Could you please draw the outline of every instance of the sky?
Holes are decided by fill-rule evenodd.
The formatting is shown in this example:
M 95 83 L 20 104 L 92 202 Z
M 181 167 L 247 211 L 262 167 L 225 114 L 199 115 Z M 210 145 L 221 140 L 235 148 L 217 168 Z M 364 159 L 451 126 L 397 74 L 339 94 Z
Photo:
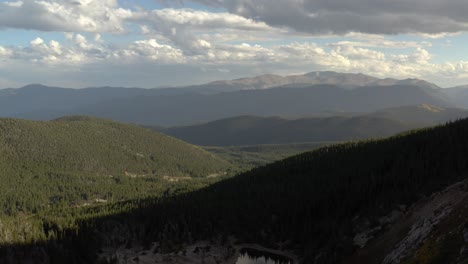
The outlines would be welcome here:
M 291 75 L 324 70 L 369 74 L 376 77 L 409 78 L 425 79 L 445 88 L 468 83 L 468 1 L 463 0 L 231 0 L 23 0 L 0 0 L 0 88 L 20 87 L 32 83 L 74 88 L 108 86 L 153 88 L 179 86 L 265 74 Z

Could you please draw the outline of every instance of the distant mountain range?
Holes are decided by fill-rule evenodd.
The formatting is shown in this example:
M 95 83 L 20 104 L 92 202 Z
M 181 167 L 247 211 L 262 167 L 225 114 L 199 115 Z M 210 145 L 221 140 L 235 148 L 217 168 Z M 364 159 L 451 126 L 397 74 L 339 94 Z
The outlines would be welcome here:
M 312 72 L 301 75 L 279 76 L 281 75 L 263 75 L 250 78 L 244 78 L 232 80 L 217 81 L 204 85 L 204 87 L 211 86 L 221 88 L 226 91 L 232 91 L 240 89 L 265 89 L 285 85 L 300 86 L 325 85 L 323 84 L 338 86 L 344 88 L 351 89 L 364 86 L 383 86 L 406 85 L 411 85 L 430 88 L 440 88 L 435 85 L 426 81 L 417 79 L 410 79 L 400 80 L 389 78 L 381 79 L 360 73 L 341 73 L 330 71 L 325 71 L 321 72 Z
M 356 74 L 329 72 L 313 72 L 308 74 L 288 76 L 269 75 L 226 81 L 218 81 L 202 85 L 176 88 L 150 89 L 108 87 L 77 89 L 69 89 L 39 85 L 29 85 L 22 88 L 0 90 L 0 116 L 40 120 L 47 120 L 69 115 L 88 115 L 144 125 L 157 126 L 172 126 L 189 125 L 242 115 L 267 116 L 279 116 L 289 118 L 317 116 L 343 115 L 347 113 L 369 113 L 384 109 L 412 105 L 426 104 L 446 108 L 459 106 L 468 107 L 468 94 L 464 103 L 463 88 L 443 89 L 423 80 L 413 79 L 400 80 L 392 79 L 380 79 L 362 74 Z
M 312 118 L 290 119 L 275 117 L 242 116 L 214 121 L 203 124 L 183 127 L 161 128 L 155 129 L 193 144 L 208 146 L 225 146 L 267 144 L 277 144 L 326 141 L 343 141 L 387 136 L 411 129 L 438 124 L 468 116 L 468 110 L 453 108 L 441 108 L 423 104 L 418 106 L 409 106 L 386 109 L 369 114 L 353 116 L 317 117 Z
M 360 87 L 353 90 L 346 90 L 336 86 L 326 85 L 318 85 L 302 88 L 288 88 L 280 87 L 263 90 L 249 90 L 215 94 L 213 95 L 185 94 L 173 96 L 143 96 L 115 100 L 96 104 L 74 110 L 66 115 L 75 114 L 97 116 L 127 122 L 148 125 L 156 124 L 166 126 L 171 125 L 190 124 L 235 116 L 246 115 L 296 117 L 307 116 L 316 113 L 339 112 L 371 112 L 381 109 L 407 105 L 428 104 L 441 107 L 448 107 L 452 106 L 449 100 L 440 92 L 415 86 L 370 86 Z

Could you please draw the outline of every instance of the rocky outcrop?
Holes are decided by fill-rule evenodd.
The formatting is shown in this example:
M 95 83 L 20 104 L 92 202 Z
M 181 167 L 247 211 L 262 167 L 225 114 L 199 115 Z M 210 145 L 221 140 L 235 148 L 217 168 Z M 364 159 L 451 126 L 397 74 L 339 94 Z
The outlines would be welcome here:
M 458 183 L 449 187 L 443 191 L 435 194 L 419 208 L 414 208 L 412 213 L 416 220 L 407 234 L 392 250 L 384 259 L 382 263 L 385 264 L 397 264 L 401 263 L 401 260 L 415 252 L 438 224 L 450 215 L 454 208 L 464 201 L 464 200 L 468 195 L 464 187 L 464 183 Z M 465 227 L 464 234 L 465 241 L 468 241 L 468 229 Z M 465 254 L 468 248 L 465 247 L 460 254 Z

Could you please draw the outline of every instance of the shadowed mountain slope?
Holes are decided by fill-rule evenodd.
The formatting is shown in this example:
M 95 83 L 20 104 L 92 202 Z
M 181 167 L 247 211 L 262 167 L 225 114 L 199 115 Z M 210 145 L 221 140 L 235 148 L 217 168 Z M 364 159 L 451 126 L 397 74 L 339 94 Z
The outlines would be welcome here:
M 49 87 L 37 84 L 17 89 L 8 89 L 0 90 L 0 116 L 23 118 L 37 120 L 48 120 L 68 115 L 91 115 L 121 121 L 146 125 L 164 126 L 185 125 L 242 115 L 301 117 L 328 112 L 370 112 L 380 109 L 425 103 L 442 107 L 452 106 L 457 99 L 446 94 L 445 90 L 423 80 L 413 79 L 400 80 L 392 79 L 380 79 L 362 74 L 327 72 L 312 72 L 302 75 L 284 76 L 268 75 L 224 81 L 220 81 L 194 86 L 155 89 L 123 88 L 106 87 L 78 89 L 68 89 L 56 87 Z
M 265 118 L 249 116 L 243 116 L 234 118 L 225 119 L 204 124 L 186 127 L 177 127 L 159 130 L 164 133 L 191 143 L 196 145 L 215 146 L 253 145 L 264 144 L 279 144 L 309 142 L 332 141 L 340 141 L 389 136 L 408 129 L 411 127 L 390 119 L 375 117 L 340 117 L 318 118 L 308 118 L 292 120 L 272 117 L 270 118 Z
M 380 109 L 410 105 L 427 104 L 442 107 L 452 106 L 444 95 L 435 90 L 430 90 L 415 86 L 393 86 L 361 87 L 350 91 L 336 86 L 321 85 L 301 88 L 287 88 L 281 87 L 264 90 L 250 90 L 210 95 L 190 94 L 171 96 L 144 96 L 101 103 L 79 109 L 73 111 L 79 114 L 97 116 L 121 121 L 147 125 L 169 126 L 190 124 L 243 115 L 272 116 L 297 117 L 326 112 L 372 112 Z
M 437 107 L 425 104 L 417 106 L 406 106 L 381 110 L 370 114 L 358 116 L 341 116 L 318 118 L 286 119 L 277 117 L 265 117 L 245 116 L 223 119 L 203 124 L 183 127 L 161 128 L 155 129 L 167 134 L 194 144 L 208 146 L 223 146 L 269 144 L 302 143 L 300 142 L 341 141 L 381 137 L 388 136 L 411 129 L 434 125 L 468 116 L 468 111 L 462 109 Z

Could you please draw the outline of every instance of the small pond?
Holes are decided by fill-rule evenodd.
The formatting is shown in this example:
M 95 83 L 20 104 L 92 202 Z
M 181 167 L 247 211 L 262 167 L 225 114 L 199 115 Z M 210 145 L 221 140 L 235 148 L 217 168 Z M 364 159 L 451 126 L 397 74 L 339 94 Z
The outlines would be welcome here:
M 293 264 L 293 261 L 289 258 L 281 255 L 273 254 L 269 252 L 262 251 L 254 249 L 246 248 L 244 248 L 240 250 L 240 255 L 236 263 L 237 264 Z

